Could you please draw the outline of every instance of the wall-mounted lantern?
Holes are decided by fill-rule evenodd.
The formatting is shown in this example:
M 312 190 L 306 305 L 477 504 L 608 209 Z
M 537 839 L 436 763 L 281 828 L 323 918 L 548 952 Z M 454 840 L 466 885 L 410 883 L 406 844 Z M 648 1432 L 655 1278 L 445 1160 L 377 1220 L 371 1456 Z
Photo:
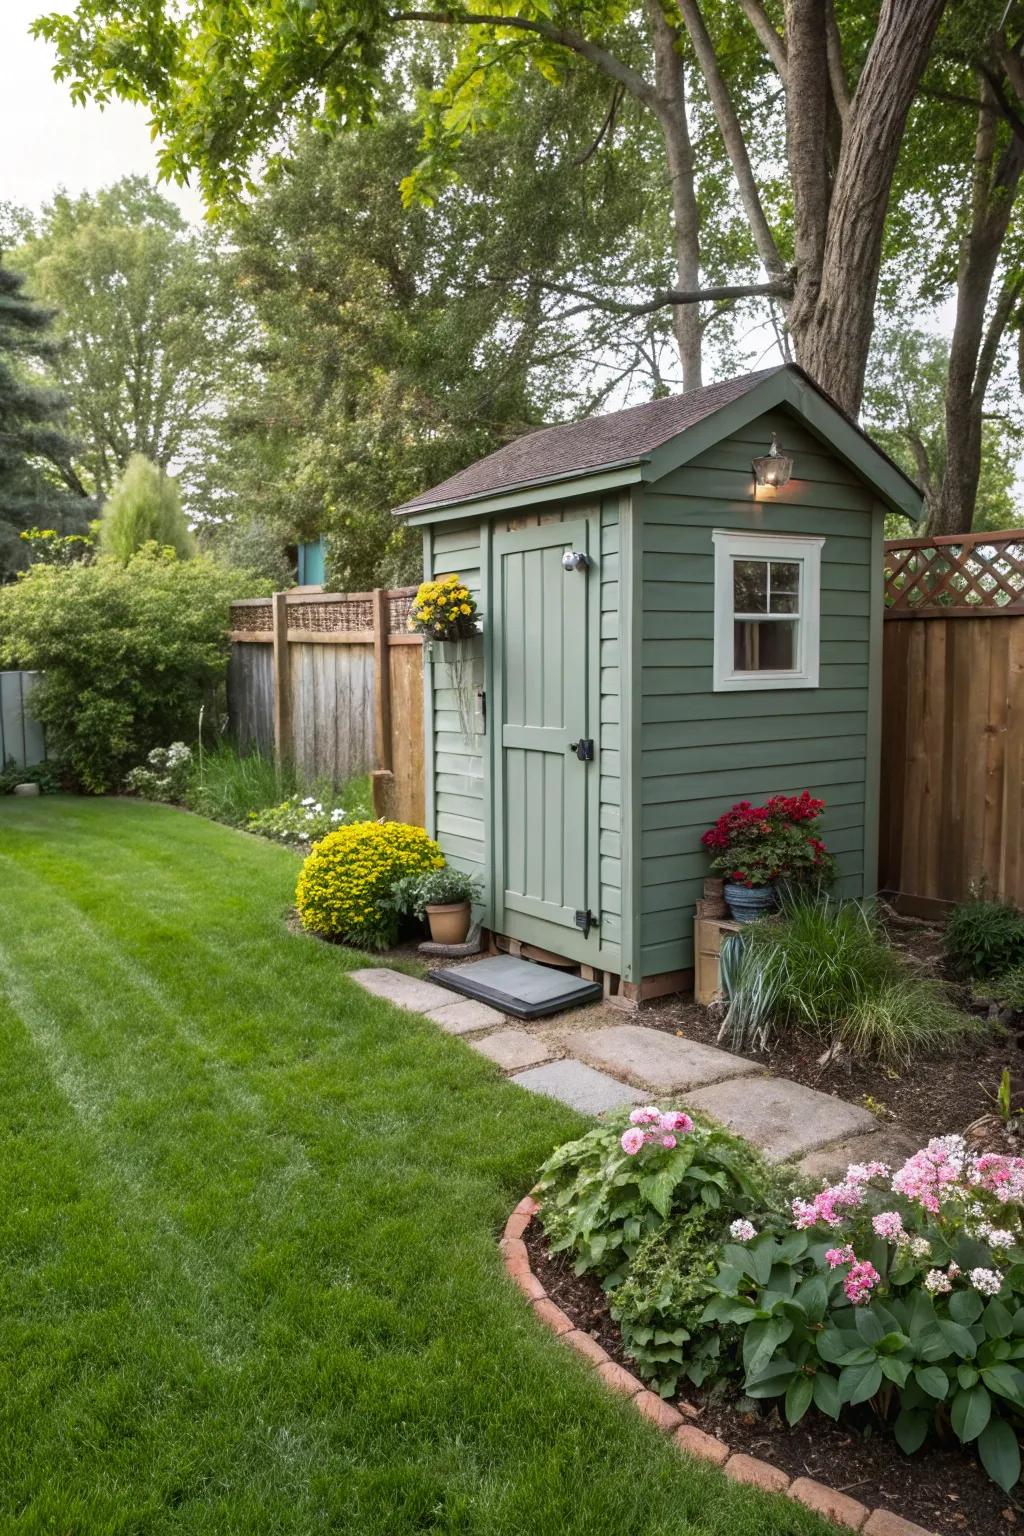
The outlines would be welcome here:
M 775 489 L 785 486 L 791 478 L 793 466 L 792 457 L 779 451 L 775 434 L 773 432 L 769 452 L 765 455 L 753 459 L 752 464 L 756 488 L 765 487 Z

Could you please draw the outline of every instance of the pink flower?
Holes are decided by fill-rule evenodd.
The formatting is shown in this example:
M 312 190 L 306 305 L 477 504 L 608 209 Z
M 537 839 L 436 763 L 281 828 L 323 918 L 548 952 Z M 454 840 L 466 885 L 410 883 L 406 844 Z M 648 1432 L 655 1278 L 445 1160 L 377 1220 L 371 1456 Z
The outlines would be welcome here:
M 868 1301 L 871 1291 L 881 1278 L 879 1273 L 869 1261 L 858 1261 L 853 1263 L 844 1283 L 844 1291 L 852 1306 L 862 1305 Z
M 845 1212 L 858 1207 L 864 1202 L 865 1194 L 860 1182 L 847 1180 L 839 1184 L 823 1188 L 810 1203 L 796 1198 L 792 1204 L 795 1226 L 800 1230 L 821 1222 L 831 1227 L 839 1226 L 845 1218 Z
M 690 1116 L 684 1112 L 670 1111 L 660 1116 L 660 1123 L 663 1130 L 670 1132 L 680 1132 L 688 1135 L 694 1129 L 694 1123 Z
M 661 1124 L 662 1119 L 661 1112 L 653 1105 L 632 1110 L 629 1117 L 632 1124 L 637 1126 Z
M 878 1214 L 873 1218 L 872 1225 L 874 1231 L 877 1235 L 890 1241 L 897 1242 L 906 1235 L 903 1226 L 902 1217 L 898 1211 L 887 1211 Z
M 670 1134 L 666 1134 L 661 1139 L 661 1145 L 667 1149 L 673 1149 L 677 1144 L 677 1140 L 675 1136 Z
M 644 1133 L 638 1127 L 632 1127 L 624 1132 L 620 1139 L 620 1144 L 624 1152 L 632 1156 L 639 1152 L 645 1143 Z
M 832 1248 L 826 1251 L 825 1258 L 829 1268 L 835 1268 L 845 1264 L 853 1262 L 855 1255 L 851 1245 L 846 1245 L 841 1248 Z
M 916 1202 L 932 1214 L 938 1213 L 942 1200 L 949 1190 L 949 1186 L 957 1184 L 964 1174 L 966 1158 L 965 1144 L 961 1136 L 946 1136 L 931 1139 L 927 1145 L 905 1162 L 892 1179 L 893 1190 Z

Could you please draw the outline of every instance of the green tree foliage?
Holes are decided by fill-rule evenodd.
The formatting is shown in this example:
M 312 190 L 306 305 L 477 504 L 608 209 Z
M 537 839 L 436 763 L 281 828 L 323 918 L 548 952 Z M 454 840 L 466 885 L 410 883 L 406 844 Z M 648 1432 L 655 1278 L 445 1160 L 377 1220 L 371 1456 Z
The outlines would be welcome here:
M 103 507 L 99 525 L 99 543 L 101 551 L 125 562 L 149 542 L 172 549 L 180 556 L 186 557 L 193 553 L 194 541 L 183 512 L 178 487 L 175 479 L 139 453 L 131 457 Z
M 96 194 L 58 195 L 44 210 L 33 232 L 18 248 L 17 264 L 28 276 L 31 290 L 56 310 L 56 333 L 63 342 L 52 363 L 67 402 L 71 427 L 79 445 L 74 464 L 83 490 L 103 498 L 135 453 L 165 468 L 177 460 L 190 468 L 201 462 L 225 381 L 236 360 L 239 320 L 231 288 L 221 282 L 221 266 L 213 236 L 191 231 L 177 209 L 143 177 L 129 177 Z
M 592 311 L 568 291 L 580 283 L 632 286 L 665 261 L 663 192 L 632 148 L 614 139 L 588 158 L 606 106 L 585 71 L 555 94 L 538 80 L 519 91 L 501 133 L 473 140 L 462 157 L 459 181 L 440 187 L 433 203 L 402 206 L 396 183 L 415 158 L 419 127 L 398 107 L 343 140 L 301 135 L 285 172 L 232 221 L 238 285 L 252 307 L 260 339 L 252 372 L 260 391 L 237 390 L 225 422 L 220 450 L 208 471 L 209 521 L 263 519 L 293 540 L 330 533 L 329 582 L 340 590 L 415 579 L 422 563 L 418 536 L 394 525 L 392 507 L 536 424 L 597 407 L 620 380 L 640 372 L 657 387 L 663 354 L 673 348 L 670 319 L 664 312 L 631 319 Z
M 66 767 L 83 789 L 97 794 L 118 787 L 127 771 L 157 745 L 194 736 L 201 704 L 217 699 L 226 670 L 228 602 L 255 589 L 254 584 L 205 556 L 183 561 L 169 552 L 148 547 L 124 562 L 109 557 L 63 566 L 37 564 L 0 591 L 0 656 L 6 665 L 39 670 L 45 674 L 33 694 L 33 709 Z
M 69 460 L 72 446 L 63 429 L 63 406 L 60 396 L 42 382 L 56 351 L 50 328 L 52 313 L 29 300 L 24 290 L 24 277 L 0 265 L 0 582 L 27 563 L 27 550 L 19 535 L 23 530 L 43 522 L 62 531 L 85 530 L 87 504 L 71 496 L 61 485 L 61 469 Z

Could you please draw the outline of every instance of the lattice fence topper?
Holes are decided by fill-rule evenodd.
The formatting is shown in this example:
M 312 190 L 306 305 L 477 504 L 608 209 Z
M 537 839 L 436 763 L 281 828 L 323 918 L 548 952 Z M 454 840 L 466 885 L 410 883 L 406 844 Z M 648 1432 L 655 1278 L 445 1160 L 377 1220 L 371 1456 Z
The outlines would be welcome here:
M 334 600 L 318 602 L 299 601 L 287 603 L 287 621 L 289 630 L 301 630 L 313 632 L 341 632 L 372 631 L 374 624 L 372 599 L 367 595 L 350 596 Z
M 406 633 L 407 621 L 417 588 L 410 587 L 405 589 L 393 589 L 388 596 L 388 627 L 389 633 Z
M 254 603 L 242 602 L 230 604 L 230 623 L 232 631 L 246 633 L 271 633 L 273 625 L 270 600 L 262 600 Z
M 1024 531 L 1001 532 L 890 541 L 885 544 L 885 602 L 890 613 L 894 612 L 997 610 L 1024 613 Z

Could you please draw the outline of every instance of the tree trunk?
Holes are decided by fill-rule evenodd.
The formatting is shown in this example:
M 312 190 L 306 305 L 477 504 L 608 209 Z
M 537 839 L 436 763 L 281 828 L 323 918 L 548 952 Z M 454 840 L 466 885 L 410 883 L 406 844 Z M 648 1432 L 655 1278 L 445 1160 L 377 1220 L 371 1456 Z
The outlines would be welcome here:
M 821 239 L 821 263 L 799 267 L 791 324 L 799 362 L 850 416 L 858 414 L 874 320 L 874 308 L 887 206 L 906 121 L 946 0 L 884 0 L 878 26 L 847 116 L 823 237 L 805 229 L 804 238 L 808 252 Z M 824 54 L 826 15 L 823 0 L 791 0 L 787 7 L 790 88 L 787 95 L 789 142 L 805 147 L 812 141 L 819 92 L 808 95 L 798 88 L 795 61 L 801 55 L 813 60 Z M 791 167 L 795 203 L 809 225 L 820 209 L 823 168 L 802 163 Z M 822 160 L 825 153 L 824 124 L 817 120 Z M 812 34 L 821 29 L 820 43 Z
M 673 234 L 678 288 L 685 290 L 698 289 L 700 263 L 699 220 L 694 181 L 694 164 L 686 114 L 685 83 L 682 62 L 676 50 L 676 38 L 657 0 L 651 0 L 647 7 L 654 41 L 655 85 L 659 103 L 657 114 L 666 151 L 673 218 Z M 702 385 L 702 328 L 699 304 L 674 305 L 673 324 L 682 370 L 684 392 Z
M 983 80 L 976 144 L 970 227 L 962 244 L 958 276 L 956 316 L 951 344 L 945 403 L 946 433 L 946 461 L 939 500 L 929 519 L 929 532 L 937 535 L 969 532 L 972 526 L 981 468 L 983 407 L 986 393 L 995 366 L 999 344 L 1017 298 L 1017 286 L 1005 282 L 986 330 L 986 312 L 999 257 L 1008 229 L 1024 164 L 1024 148 L 1018 135 L 1014 134 L 993 173 L 996 142 L 996 103 L 989 85 Z

